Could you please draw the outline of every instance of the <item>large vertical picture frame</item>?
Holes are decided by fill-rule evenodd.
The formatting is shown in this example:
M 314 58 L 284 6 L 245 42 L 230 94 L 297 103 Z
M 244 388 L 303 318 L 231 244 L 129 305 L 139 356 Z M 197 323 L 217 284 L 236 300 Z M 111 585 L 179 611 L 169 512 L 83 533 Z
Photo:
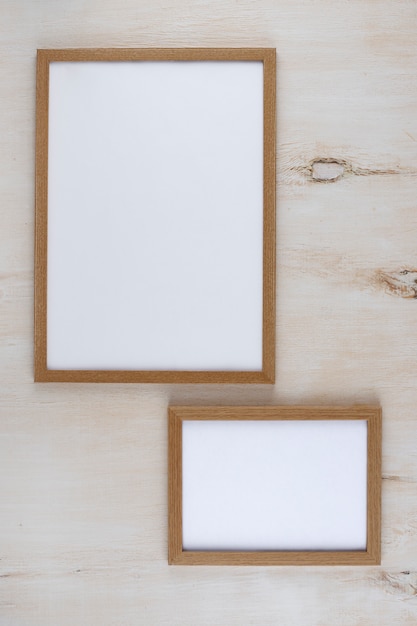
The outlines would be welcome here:
M 266 383 L 275 382 L 275 100 L 276 70 L 274 49 L 242 48 L 186 48 L 182 49 L 96 49 L 38 50 L 37 68 L 35 288 L 35 381 L 43 382 Z
M 168 473 L 168 562 L 175 565 L 375 565 L 380 563 L 381 485 L 381 408 L 356 405 L 349 407 L 225 407 L 178 406 L 169 408 Z

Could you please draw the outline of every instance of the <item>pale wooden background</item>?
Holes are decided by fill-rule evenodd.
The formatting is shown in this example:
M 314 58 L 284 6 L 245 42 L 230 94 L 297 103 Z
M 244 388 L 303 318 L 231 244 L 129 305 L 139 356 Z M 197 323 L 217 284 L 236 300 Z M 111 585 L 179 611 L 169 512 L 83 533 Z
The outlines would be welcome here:
M 417 268 L 417 160 L 417 4 L 412 0 L 71 0 L 0 0 L 0 149 L 1 369 L 0 404 L 0 626 L 250 625 L 317 626 L 409 626 L 417 624 L 417 440 L 416 435 L 417 303 L 414 299 L 416 274 L 397 274 L 405 268 Z M 279 134 L 277 383 L 274 387 L 33 384 L 33 346 L 34 115 L 35 51 L 37 47 L 188 46 L 276 46 L 278 51 Z M 168 403 L 381 403 L 384 413 L 383 456 L 383 535 L 382 566 L 369 568 L 192 568 L 167 566 L 166 410 Z M 330 184 L 322 179 L 341 176 Z

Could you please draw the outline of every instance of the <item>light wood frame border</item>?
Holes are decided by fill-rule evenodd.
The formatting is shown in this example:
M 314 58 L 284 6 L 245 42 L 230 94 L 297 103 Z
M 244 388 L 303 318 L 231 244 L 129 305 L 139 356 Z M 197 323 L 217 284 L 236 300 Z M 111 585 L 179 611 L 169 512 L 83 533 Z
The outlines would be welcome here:
M 275 115 L 276 103 L 276 51 L 272 48 L 153 48 L 117 49 L 91 49 L 37 50 L 36 122 L 35 243 L 34 375 L 36 382 L 106 382 L 129 383 L 275 383 L 275 199 L 276 123 Z M 168 60 L 179 61 L 262 61 L 264 70 L 264 154 L 263 274 L 263 360 L 262 371 L 152 371 L 114 370 L 47 370 L 47 293 L 48 151 L 48 122 L 49 66 L 50 62 L 111 61 L 164 61 Z
M 301 406 L 285 407 L 281 406 L 231 407 L 221 406 L 205 407 L 175 406 L 168 409 L 168 509 L 169 515 L 168 560 L 169 564 L 189 565 L 343 565 L 378 565 L 381 561 L 380 539 L 381 531 L 381 456 L 382 414 L 380 406 L 356 405 L 349 407 L 305 407 Z M 367 457 L 368 461 L 367 490 L 367 550 L 325 551 L 185 551 L 182 546 L 182 424 L 186 420 L 367 420 Z

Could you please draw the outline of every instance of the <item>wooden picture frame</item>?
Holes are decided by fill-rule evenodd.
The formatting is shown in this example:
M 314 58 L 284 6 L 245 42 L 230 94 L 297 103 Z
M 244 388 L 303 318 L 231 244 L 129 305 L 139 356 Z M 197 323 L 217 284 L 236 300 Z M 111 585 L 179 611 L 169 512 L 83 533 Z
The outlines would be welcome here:
M 168 560 L 170 564 L 189 565 L 380 565 L 381 483 L 381 410 L 378 406 L 357 406 L 347 407 L 307 407 L 269 406 L 244 407 L 216 406 L 210 407 L 176 406 L 169 408 L 168 423 L 169 430 L 168 449 L 168 499 L 169 521 Z M 334 526 L 347 524 L 342 531 L 343 539 L 335 537 L 335 543 L 365 542 L 360 549 L 338 547 L 334 549 L 265 547 L 258 549 L 255 544 L 250 549 L 228 548 L 214 549 L 213 543 L 221 543 L 221 533 L 214 529 L 212 543 L 206 541 L 204 533 L 211 533 L 221 516 L 231 517 L 222 522 L 227 541 L 234 542 L 240 531 L 237 526 L 245 526 L 248 513 L 255 505 L 250 501 L 244 503 L 242 515 L 239 503 L 230 502 L 231 490 L 223 486 L 231 478 L 221 469 L 227 467 L 238 491 L 242 490 L 243 500 L 263 491 L 263 485 L 256 482 L 264 470 L 261 466 L 265 455 L 275 463 L 276 451 L 266 452 L 271 437 L 269 433 L 262 441 L 268 445 L 260 445 L 251 429 L 247 435 L 246 452 L 235 464 L 235 445 L 239 446 L 237 434 L 248 424 L 262 432 L 266 425 L 281 437 L 295 429 L 295 437 L 287 450 L 289 457 L 318 445 L 317 450 L 331 442 L 340 442 L 340 448 L 323 461 L 323 484 L 312 495 L 313 507 L 324 506 L 317 518 L 323 522 L 322 534 L 333 528 L 331 521 L 325 521 L 327 506 L 323 493 L 328 490 L 332 510 L 334 494 L 340 492 L 339 485 L 348 485 L 346 499 L 334 513 Z M 183 475 L 183 427 L 192 425 L 187 445 L 198 449 L 188 451 L 187 476 Z M 314 515 L 310 515 L 302 524 L 301 533 L 307 532 L 306 545 L 316 541 L 311 533 Z M 291 534 L 295 521 L 287 520 L 288 525 L 283 527 L 280 545 L 285 544 L 285 533 Z M 185 536 L 188 532 L 188 541 L 203 543 L 203 548 L 193 547 L 186 549 L 183 545 Z M 194 512 L 188 516 L 186 533 L 183 526 L 184 505 Z M 352 502 L 355 506 L 357 501 L 358 520 L 349 518 Z M 304 447 L 298 450 L 299 433 L 304 433 L 307 437 Z M 289 461 L 288 477 L 302 458 L 298 456 L 295 462 Z M 282 497 L 286 503 L 292 500 L 284 482 Z M 265 516 L 262 515 L 257 542 L 263 537 Z M 357 526 L 360 540 L 355 537 L 349 538 L 352 526 Z M 225 447 L 217 444 L 226 432 L 228 438 Z M 309 471 L 302 470 L 301 481 L 306 481 Z M 323 452 L 313 457 L 320 464 Z M 224 490 L 223 501 L 218 495 L 218 490 Z M 257 533 L 248 523 L 248 533 Z M 190 538 L 197 527 L 197 539 Z M 314 438 L 314 432 L 321 432 L 319 439 Z M 272 533 L 278 522 L 273 518 Z M 249 476 L 246 472 L 246 464 L 250 465 Z M 206 500 L 210 502 L 205 509 Z M 344 518 L 347 507 L 348 515 Z
M 145 48 L 141 49 L 90 49 L 38 50 L 37 65 L 34 376 L 36 382 L 199 383 L 275 383 L 275 126 L 276 51 L 268 48 Z

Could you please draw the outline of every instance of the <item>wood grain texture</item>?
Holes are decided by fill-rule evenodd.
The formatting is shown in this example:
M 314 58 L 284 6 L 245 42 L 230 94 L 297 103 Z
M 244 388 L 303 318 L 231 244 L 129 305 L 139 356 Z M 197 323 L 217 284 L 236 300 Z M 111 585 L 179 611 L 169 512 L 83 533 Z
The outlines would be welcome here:
M 180 565 L 222 565 L 251 566 L 304 565 L 378 565 L 381 561 L 381 463 L 382 415 L 380 407 L 356 405 L 351 407 L 259 406 L 253 407 L 237 406 L 183 407 L 173 406 L 168 409 L 169 430 L 168 446 L 168 563 Z M 242 420 L 366 420 L 368 431 L 367 456 L 367 541 L 366 550 L 289 551 L 211 551 L 183 550 L 182 515 L 182 425 L 184 420 Z
M 5 626 L 139 626 L 415 626 L 417 619 L 417 496 L 416 345 L 417 303 L 399 288 L 390 290 L 382 276 L 417 268 L 416 239 L 417 101 L 417 6 L 414 0 L 353 0 L 344 3 L 327 0 L 220 0 L 119 0 L 74 0 L 69 2 L 5 0 L 0 4 L 1 177 L 0 182 L 0 623 Z M 33 384 L 33 265 L 36 48 L 107 47 L 117 47 L 277 47 L 278 108 L 277 123 L 277 341 L 275 385 L 215 385 Z M 383 407 L 382 482 L 382 566 L 359 567 L 170 567 L 167 562 L 167 406 L 190 404 L 268 404 L 379 404 Z M 326 160 L 344 165 L 344 174 L 332 183 L 312 179 L 323 176 L 313 164 Z
M 38 49 L 37 55 L 36 126 L 35 211 L 35 281 L 34 382 L 129 383 L 218 383 L 271 384 L 275 382 L 275 349 L 276 219 L 275 199 L 276 173 L 276 50 L 271 48 L 205 48 L 201 47 L 165 48 L 130 48 Z M 119 62 L 142 61 L 261 61 L 263 65 L 263 214 L 262 327 L 262 371 L 146 370 L 87 370 L 73 369 L 67 370 L 49 369 L 47 365 L 47 331 L 48 325 L 47 302 L 48 268 L 48 182 L 49 64 L 55 62 L 94 62 L 104 61 Z M 74 241 L 75 251 L 78 244 Z

